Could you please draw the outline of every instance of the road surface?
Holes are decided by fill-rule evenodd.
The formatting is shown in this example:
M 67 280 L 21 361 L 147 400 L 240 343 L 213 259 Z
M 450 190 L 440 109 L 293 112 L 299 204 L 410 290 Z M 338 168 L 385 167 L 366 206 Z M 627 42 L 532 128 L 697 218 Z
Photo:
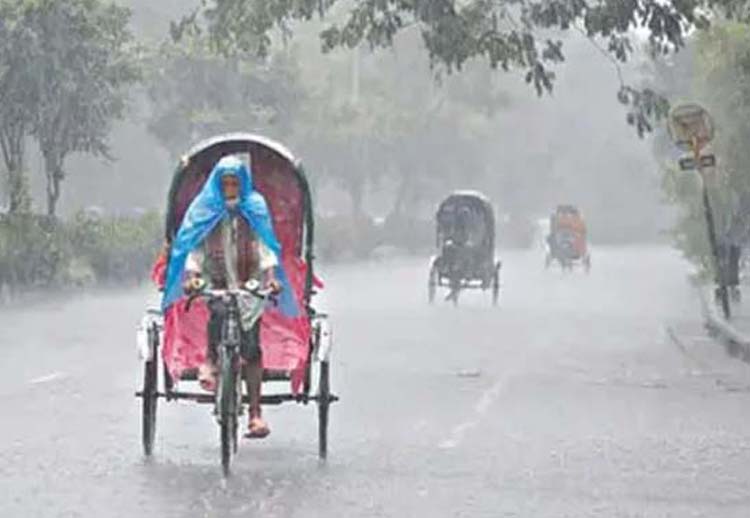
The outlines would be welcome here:
M 328 284 L 324 302 L 336 326 L 332 383 L 342 399 L 332 410 L 330 457 L 325 466 L 317 462 L 315 408 L 296 406 L 273 408 L 266 412 L 274 432 L 265 442 L 242 443 L 232 477 L 224 483 L 220 474 L 216 427 L 208 407 L 186 404 L 161 405 L 155 458 L 144 462 L 139 446 L 140 406 L 132 396 L 141 375 L 135 355 L 134 329 L 150 292 L 145 289 L 75 296 L 0 313 L 0 397 L 4 408 L 0 437 L 0 516 L 12 518 L 57 517 L 421 517 L 681 517 L 747 517 L 750 513 L 750 370 L 703 337 L 697 304 L 686 279 L 688 267 L 673 251 L 655 246 L 595 249 L 592 274 L 544 271 L 537 252 L 504 253 L 502 306 L 492 309 L 488 293 L 463 295 L 460 306 L 426 304 L 427 259 L 409 259 L 328 268 L 322 272 Z

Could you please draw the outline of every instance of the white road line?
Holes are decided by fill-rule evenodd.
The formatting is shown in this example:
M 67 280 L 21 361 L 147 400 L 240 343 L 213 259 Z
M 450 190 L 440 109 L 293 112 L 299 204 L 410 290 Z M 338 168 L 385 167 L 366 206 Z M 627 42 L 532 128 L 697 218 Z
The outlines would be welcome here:
M 60 372 L 54 372 L 49 374 L 42 376 L 29 380 L 29 384 L 41 384 L 65 378 L 68 376 L 64 373 Z
M 455 426 L 451 431 L 447 438 L 439 443 L 438 448 L 443 449 L 452 449 L 458 447 L 463 440 L 466 433 L 474 428 L 481 422 L 481 418 L 485 415 L 495 400 L 507 384 L 507 377 L 499 379 L 483 393 L 473 408 L 474 414 L 471 418 Z

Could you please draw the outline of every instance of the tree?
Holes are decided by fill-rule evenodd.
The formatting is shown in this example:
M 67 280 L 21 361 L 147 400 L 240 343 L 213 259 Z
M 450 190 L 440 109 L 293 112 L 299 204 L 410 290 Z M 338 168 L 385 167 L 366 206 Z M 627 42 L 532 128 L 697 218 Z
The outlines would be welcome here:
M 364 42 L 373 47 L 391 47 L 396 35 L 408 28 L 418 27 L 432 64 L 444 66 L 448 71 L 461 71 L 466 63 L 477 57 L 484 58 L 494 68 L 523 70 L 526 80 L 540 94 L 553 90 L 554 67 L 564 62 L 563 42 L 555 35 L 575 31 L 588 38 L 605 40 L 606 51 L 616 63 L 627 61 L 633 51 L 632 29 L 645 28 L 652 52 L 656 54 L 668 53 L 684 46 L 686 35 L 695 28 L 707 28 L 712 11 L 730 18 L 742 18 L 748 15 L 744 0 L 602 0 L 595 2 L 580 0 L 470 0 L 458 3 L 451 0 L 356 0 L 348 4 L 341 0 L 204 0 L 200 8 L 174 26 L 173 34 L 178 37 L 181 29 L 189 25 L 205 26 L 214 48 L 222 53 L 243 52 L 266 53 L 272 43 L 271 35 L 276 29 L 288 36 L 295 21 L 330 15 L 335 19 L 321 34 L 323 48 L 330 49 L 341 46 L 353 48 Z M 663 98 L 652 90 L 636 88 L 621 81 L 618 100 L 629 107 L 627 120 L 641 134 L 652 129 L 652 120 L 666 114 L 668 107 Z
M 323 183 L 334 184 L 344 190 L 350 199 L 353 219 L 361 217 L 370 193 L 388 192 L 378 211 L 403 221 L 416 217 L 428 203 L 431 207 L 444 192 L 467 182 L 479 181 L 486 171 L 487 153 L 496 137 L 495 116 L 510 104 L 508 93 L 493 82 L 488 66 L 480 62 L 467 63 L 465 74 L 445 77 L 438 83 L 432 80 L 422 43 L 416 34 L 402 34 L 394 44 L 392 52 L 375 53 L 355 52 L 334 52 L 321 56 L 302 41 L 298 44 L 305 48 L 301 63 L 308 96 L 295 126 L 294 143 L 314 173 L 324 172 Z
M 177 43 L 165 42 L 149 60 L 148 73 L 148 95 L 152 105 L 148 129 L 176 159 L 185 149 L 186 143 L 226 131 L 261 131 L 283 135 L 290 133 L 293 114 L 303 97 L 298 82 L 295 57 L 280 52 L 266 59 L 243 56 L 224 57 L 211 52 L 205 39 L 199 34 L 192 34 Z
M 750 239 L 750 150 L 747 145 L 750 135 L 750 33 L 746 24 L 732 23 L 720 23 L 701 33 L 689 44 L 685 52 L 668 61 L 655 61 L 652 66 L 652 82 L 657 84 L 673 98 L 687 98 L 699 101 L 712 115 L 718 130 L 711 150 L 718 158 L 718 168 L 707 177 L 718 231 L 720 244 L 745 245 Z M 664 132 L 659 132 L 655 141 L 654 152 L 664 163 L 664 190 L 669 200 L 683 209 L 674 231 L 677 246 L 706 273 L 712 270 L 711 254 L 706 233 L 702 203 L 699 193 L 699 179 L 693 174 L 676 170 L 674 148 Z
M 32 121 L 28 108 L 33 101 L 29 87 L 30 79 L 28 64 L 33 36 L 22 23 L 18 2 L 0 2 L 0 146 L 7 176 L 8 208 L 10 213 L 27 212 L 30 208 L 30 201 L 25 174 L 25 142 L 31 127 Z
M 140 79 L 129 24 L 130 10 L 97 0 L 37 0 L 32 2 L 22 2 L 22 23 L 33 36 L 29 59 L 25 64 L 34 76 L 29 86 L 34 97 L 34 105 L 25 107 L 32 113 L 31 132 L 38 142 L 43 156 L 47 185 L 47 213 L 54 217 L 61 192 L 65 160 L 73 152 L 83 152 L 110 159 L 108 138 L 113 122 L 123 118 L 127 104 L 127 89 Z

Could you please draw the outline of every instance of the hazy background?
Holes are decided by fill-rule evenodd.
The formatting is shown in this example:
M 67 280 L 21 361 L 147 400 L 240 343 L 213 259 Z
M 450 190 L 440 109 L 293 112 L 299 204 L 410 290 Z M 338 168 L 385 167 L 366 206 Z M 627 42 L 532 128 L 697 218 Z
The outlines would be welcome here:
M 568 62 L 559 68 L 554 94 L 540 99 L 518 74 L 487 71 L 484 65 L 472 65 L 475 70 L 464 78 L 450 78 L 441 84 L 431 82 L 428 61 L 418 50 L 418 38 L 406 34 L 392 50 L 359 53 L 359 89 L 365 92 L 370 81 L 386 75 L 398 78 L 400 91 L 422 96 L 428 87 L 434 96 L 451 87 L 452 96 L 474 96 L 489 89 L 496 93 L 491 113 L 478 123 L 481 138 L 465 134 L 467 125 L 448 116 L 431 123 L 427 113 L 424 120 L 432 135 L 420 147 L 419 140 L 410 139 L 405 148 L 388 151 L 430 158 L 425 167 L 446 180 L 411 208 L 423 218 L 447 191 L 454 188 L 478 188 L 494 199 L 499 213 L 530 220 L 546 215 L 558 203 L 578 203 L 587 217 L 594 241 L 655 240 L 669 224 L 671 211 L 663 206 L 659 187 L 659 172 L 648 145 L 624 121 L 625 114 L 615 97 L 618 86 L 615 68 L 591 43 L 580 38 L 566 42 Z M 151 106 L 142 91 L 135 91 L 128 120 L 117 125 L 111 139 L 115 161 L 111 163 L 79 156 L 71 158 L 59 210 L 64 215 L 93 204 L 116 212 L 136 207 L 162 209 L 174 162 L 147 129 Z M 288 48 L 298 61 L 299 79 L 304 85 L 315 84 L 328 75 L 343 93 L 354 88 L 352 54 L 344 51 L 321 55 L 315 26 L 301 29 Z M 317 191 L 318 210 L 326 213 L 349 212 L 348 201 L 337 182 L 329 181 L 323 170 L 336 159 L 337 149 L 309 142 L 305 135 L 286 136 L 273 127 L 262 125 L 234 129 L 268 133 L 290 143 L 307 165 Z M 168 32 L 169 22 L 187 12 L 192 2 L 173 0 L 120 0 L 133 9 L 134 31 L 147 42 L 158 43 Z M 386 216 L 392 208 L 396 185 L 384 171 L 396 166 L 396 177 L 411 174 L 407 161 L 394 160 L 375 152 L 367 160 L 368 177 L 387 179 L 367 183 L 363 199 L 370 216 Z M 29 159 L 37 208 L 43 198 L 42 158 L 31 149 Z M 363 111 L 378 112 L 379 106 L 369 106 L 367 94 L 358 99 Z M 626 69 L 629 78 L 635 78 L 637 64 Z M 185 141 L 185 151 L 195 142 Z M 451 145 L 455 138 L 463 144 Z

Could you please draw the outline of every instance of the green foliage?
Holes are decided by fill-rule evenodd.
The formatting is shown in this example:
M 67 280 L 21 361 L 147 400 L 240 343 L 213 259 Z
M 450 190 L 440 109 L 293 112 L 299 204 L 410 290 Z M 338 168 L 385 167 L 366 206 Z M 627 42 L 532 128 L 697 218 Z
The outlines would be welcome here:
M 148 213 L 139 218 L 107 218 L 103 219 L 87 217 L 84 213 L 78 213 L 68 226 L 67 231 L 73 254 L 87 263 L 91 268 L 97 280 L 113 282 L 135 282 L 141 280 L 149 270 L 162 241 L 162 219 L 158 213 Z
M 475 181 L 486 173 L 485 164 L 491 161 L 487 155 L 497 149 L 498 115 L 510 105 L 509 94 L 493 80 L 492 73 L 485 64 L 476 62 L 467 65 L 464 74 L 433 79 L 419 39 L 406 33 L 395 42 L 392 53 L 335 52 L 323 57 L 313 56 L 317 62 L 324 60 L 325 65 L 305 69 L 306 55 L 302 55 L 302 78 L 308 94 L 293 127 L 294 133 L 289 140 L 304 159 L 310 171 L 320 177 L 319 183 L 336 185 L 350 195 L 353 217 L 360 217 L 366 195 L 384 189 L 392 193 L 392 206 L 380 210 L 399 214 L 399 218 L 410 217 L 423 210 L 446 192 Z
M 713 148 L 720 158 L 722 171 L 729 187 L 737 193 L 750 193 L 750 148 L 747 144 L 750 138 L 750 31 L 745 24 L 725 24 L 713 27 L 710 31 L 702 33 L 697 40 L 695 67 L 697 73 L 695 79 L 695 87 L 704 105 L 712 114 L 719 129 Z
M 129 26 L 130 14 L 128 10 L 100 0 L 1 0 L 0 5 L 0 133 L 6 166 L 10 175 L 23 176 L 23 140 L 32 135 L 36 139 L 44 157 L 47 186 L 48 215 L 54 215 L 64 175 L 64 162 L 69 153 L 80 152 L 109 157 L 107 140 L 113 121 L 123 118 L 126 106 L 126 90 L 140 79 Z M 11 188 L 22 188 L 23 183 L 10 177 Z M 13 200 L 15 191 L 11 190 L 11 210 L 17 211 Z
M 607 38 L 610 49 L 618 59 L 625 60 L 632 50 L 628 32 L 635 27 L 647 27 L 653 48 L 662 52 L 681 47 L 686 30 L 695 25 L 704 26 L 707 22 L 701 8 L 732 2 L 632 0 L 604 0 L 594 4 L 580 0 L 549 0 L 541 2 L 518 0 L 473 0 L 459 4 L 445 0 L 418 0 L 411 2 L 392 0 L 359 0 L 352 3 L 343 22 L 330 25 L 321 35 L 325 48 L 347 46 L 352 48 L 364 41 L 374 47 L 391 46 L 396 35 L 408 27 L 418 26 L 431 58 L 451 69 L 459 69 L 474 57 L 485 57 L 492 66 L 507 69 L 519 67 L 527 70 L 527 80 L 540 91 L 550 89 L 552 78 L 545 65 L 559 63 L 563 58 L 561 42 L 537 36 L 546 29 L 566 30 L 579 28 L 589 35 Z M 269 44 L 268 34 L 277 27 L 287 31 L 294 20 L 310 20 L 314 15 L 330 13 L 343 2 L 334 0 L 321 1 L 315 0 L 214 0 L 205 2 L 201 12 L 209 32 L 216 41 L 221 41 L 220 50 L 265 53 Z M 202 19 L 195 13 L 182 22 L 196 24 Z
M 6 283 L 11 286 L 36 287 L 53 285 L 58 281 L 61 267 L 67 260 L 65 233 L 59 233 L 48 220 L 26 214 L 11 214 L 0 220 L 0 283 Z
M 34 80 L 28 87 L 34 91 L 35 103 L 29 107 L 33 116 L 32 133 L 38 142 L 45 160 L 48 214 L 54 215 L 64 174 L 64 161 L 71 152 L 82 152 L 109 158 L 107 141 L 113 121 L 122 119 L 125 111 L 127 88 L 140 79 L 129 26 L 130 14 L 129 10 L 97 0 L 37 0 L 22 4 L 22 22 L 35 36 L 31 61 L 25 65 L 33 70 Z
M 184 150 L 186 143 L 217 134 L 230 131 L 262 130 L 274 133 L 289 133 L 292 115 L 302 98 L 294 58 L 281 53 L 268 60 L 244 57 L 224 57 L 212 52 L 208 41 L 198 34 L 182 37 L 179 43 L 165 42 L 148 60 L 148 93 L 151 104 L 150 131 L 176 159 Z
M 322 216 L 316 217 L 316 253 L 322 260 L 330 262 L 354 259 L 365 259 L 369 257 L 374 249 L 381 243 L 381 234 L 370 219 L 365 217 L 353 218 L 343 215 L 326 217 Z
M 562 41 L 550 38 L 551 34 L 574 31 L 606 43 L 604 51 L 616 62 L 626 62 L 633 51 L 632 35 L 634 29 L 646 29 L 652 53 L 660 56 L 684 47 L 686 35 L 695 28 L 704 29 L 709 26 L 709 15 L 718 13 L 726 17 L 743 18 L 749 14 L 743 0 L 602 0 L 596 3 L 579 0 L 470 0 L 458 3 L 447 0 L 356 0 L 349 2 L 341 0 L 204 0 L 201 7 L 173 25 L 173 36 L 178 40 L 187 29 L 207 32 L 215 50 L 226 55 L 237 53 L 267 55 L 273 40 L 270 36 L 276 31 L 288 38 L 297 21 L 309 21 L 317 15 L 333 20 L 320 34 L 322 46 L 327 51 L 340 47 L 356 48 L 363 42 L 372 48 L 393 46 L 397 35 L 416 27 L 419 31 L 433 66 L 440 66 L 449 72 L 460 71 L 475 58 L 483 58 L 493 69 L 520 70 L 539 95 L 552 91 L 555 77 L 554 70 L 565 58 Z M 668 108 L 665 98 L 650 90 L 642 90 L 623 83 L 617 99 L 628 107 L 627 120 L 641 136 L 652 130 L 654 122 L 664 117 Z
M 686 173 L 672 166 L 665 166 L 662 187 L 667 200 L 681 208 L 678 219 L 671 231 L 671 236 L 676 247 L 690 261 L 698 268 L 700 274 L 709 279 L 713 268 L 713 261 L 709 244 L 704 209 L 701 196 L 701 180 L 696 174 Z M 714 203 L 714 209 L 718 212 L 722 207 Z M 711 194 L 716 195 L 715 189 Z
M 155 213 L 149 213 L 137 218 L 90 218 L 79 212 L 70 222 L 25 214 L 9 215 L 0 220 L 0 285 L 5 283 L 15 290 L 45 287 L 76 285 L 95 282 L 105 283 L 137 282 L 144 279 L 149 271 L 161 242 L 162 219 Z
M 385 184 L 397 184 L 395 211 L 415 206 L 452 185 L 459 177 L 466 181 L 479 173 L 484 156 L 477 150 L 496 137 L 491 120 L 509 104 L 508 95 L 494 84 L 489 69 L 478 63 L 467 64 L 465 75 L 444 78 L 442 88 L 433 82 L 419 39 L 404 37 L 393 46 L 398 56 L 339 52 L 321 56 L 317 50 L 291 45 L 262 59 L 242 53 L 217 55 L 210 40 L 196 27 L 187 23 L 173 29 L 179 41 L 164 43 L 149 61 L 150 130 L 176 160 L 190 142 L 225 131 L 254 131 L 280 137 L 302 156 L 318 187 L 334 185 L 348 193 L 354 218 L 360 218 L 366 194 Z M 449 145 L 454 149 L 449 159 L 432 151 Z
M 750 226 L 747 202 L 750 198 L 750 148 L 747 144 L 750 139 L 750 32 L 746 24 L 722 23 L 700 32 L 684 52 L 669 63 L 657 62 L 654 69 L 655 82 L 677 99 L 691 99 L 699 102 L 711 113 L 718 131 L 709 151 L 717 155 L 718 167 L 707 176 L 710 198 L 714 211 L 719 241 L 748 241 L 747 230 Z M 665 166 L 663 189 L 668 200 L 683 209 L 673 232 L 677 247 L 707 275 L 711 270 L 712 261 L 709 246 L 699 178 L 695 172 L 678 172 L 672 164 Z M 663 160 L 674 162 L 674 151 L 662 133 L 656 141 L 655 152 Z
M 668 115 L 670 108 L 670 104 L 667 98 L 653 90 L 649 88 L 638 89 L 625 85 L 623 85 L 618 93 L 618 99 L 620 103 L 627 107 L 627 111 L 626 120 L 629 125 L 634 127 L 638 135 L 642 137 L 647 133 L 651 133 L 654 129 L 656 122 L 665 120 Z
M 31 129 L 33 116 L 29 108 L 35 101 L 33 93 L 29 86 L 33 78 L 32 69 L 26 65 L 31 58 L 34 36 L 22 22 L 19 2 L 0 1 L 0 147 L 7 177 L 6 185 L 9 192 L 9 210 L 13 213 L 28 211 L 30 201 L 25 174 L 25 140 Z

